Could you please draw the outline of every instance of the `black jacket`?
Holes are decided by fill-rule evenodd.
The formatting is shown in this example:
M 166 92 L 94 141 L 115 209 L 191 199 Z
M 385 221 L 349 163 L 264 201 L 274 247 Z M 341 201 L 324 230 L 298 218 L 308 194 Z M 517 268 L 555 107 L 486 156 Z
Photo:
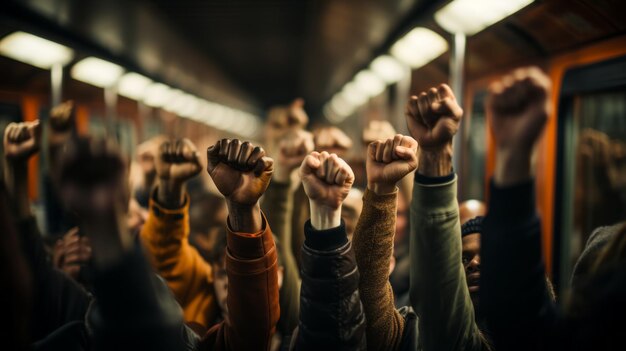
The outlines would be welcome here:
M 343 222 L 339 227 L 321 231 L 314 230 L 309 221 L 305 226 L 305 242 L 302 249 L 302 266 L 301 273 L 302 281 L 300 301 L 300 319 L 298 329 L 294 337 L 296 350 L 366 350 L 365 317 L 358 290 L 359 275 L 354 254 L 351 243 L 347 238 Z

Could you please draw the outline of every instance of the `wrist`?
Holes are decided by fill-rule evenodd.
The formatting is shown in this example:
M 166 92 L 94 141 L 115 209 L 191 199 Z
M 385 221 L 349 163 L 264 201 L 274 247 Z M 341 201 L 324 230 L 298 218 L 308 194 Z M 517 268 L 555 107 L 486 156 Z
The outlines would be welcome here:
M 157 187 L 157 202 L 162 205 L 169 208 L 178 208 L 184 205 L 185 198 L 185 182 L 178 182 L 170 180 L 161 179 Z
M 532 151 L 526 150 L 504 150 L 500 149 L 496 151 L 496 163 L 494 173 L 494 181 L 497 186 L 509 186 L 525 182 L 532 178 L 532 169 L 531 165 L 532 155 Z
M 335 209 L 323 205 L 319 205 L 312 201 L 310 201 L 310 206 L 311 224 L 315 230 L 325 230 L 338 227 L 341 223 L 341 206 Z
M 228 223 L 230 227 L 234 232 L 247 233 L 251 234 L 260 232 L 262 229 L 262 220 L 260 206 L 258 200 L 254 205 L 240 204 L 227 200 L 228 213 Z
M 420 153 L 418 171 L 419 174 L 429 177 L 440 177 L 448 175 L 452 172 L 452 145 L 448 144 L 444 148 L 436 150 L 426 150 L 422 149 Z
M 396 191 L 396 183 L 391 184 L 387 183 L 377 182 L 368 182 L 367 186 L 368 190 L 373 192 L 377 195 L 385 195 L 393 193 Z

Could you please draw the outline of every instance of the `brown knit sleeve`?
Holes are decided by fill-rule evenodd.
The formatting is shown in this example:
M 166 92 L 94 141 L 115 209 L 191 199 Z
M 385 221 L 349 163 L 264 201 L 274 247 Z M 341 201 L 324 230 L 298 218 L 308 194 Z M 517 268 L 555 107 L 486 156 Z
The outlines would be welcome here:
M 364 197 L 364 206 L 353 237 L 353 245 L 360 274 L 359 290 L 367 321 L 367 340 L 368 350 L 396 350 L 400 344 L 404 329 L 404 318 L 395 310 L 393 291 L 389 281 L 389 266 L 393 249 L 393 242 L 395 231 L 397 196 L 397 191 L 391 194 L 378 195 L 366 189 Z

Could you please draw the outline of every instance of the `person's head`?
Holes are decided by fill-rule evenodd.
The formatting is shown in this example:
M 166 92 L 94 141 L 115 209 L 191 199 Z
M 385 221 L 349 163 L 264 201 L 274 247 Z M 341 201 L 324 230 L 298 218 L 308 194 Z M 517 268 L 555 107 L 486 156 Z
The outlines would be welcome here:
M 204 257 L 208 259 L 215 244 L 226 221 L 227 215 L 226 203 L 222 196 L 211 193 L 207 191 L 202 192 L 192 196 L 190 202 L 189 218 L 190 226 L 190 242 L 199 252 Z
M 228 294 L 228 278 L 226 269 L 227 239 L 226 229 L 222 227 L 218 232 L 216 240 L 209 257 L 209 263 L 211 263 L 214 282 L 215 297 L 223 319 L 226 320 L 229 318 L 229 314 L 227 302 Z M 282 286 L 284 266 L 281 256 L 278 254 L 278 284 L 279 290 Z M 276 244 L 277 252 L 281 253 L 280 244 L 274 237 Z
M 462 262 L 465 270 L 467 283 L 469 291 L 475 310 L 477 311 L 479 303 L 480 273 L 480 249 L 483 217 L 479 216 L 469 220 L 462 224 Z

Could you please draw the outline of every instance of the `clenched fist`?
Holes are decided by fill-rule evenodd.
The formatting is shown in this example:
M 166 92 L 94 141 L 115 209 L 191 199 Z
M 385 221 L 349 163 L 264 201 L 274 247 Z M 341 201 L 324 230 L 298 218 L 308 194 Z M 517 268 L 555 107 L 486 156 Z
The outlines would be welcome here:
M 547 120 L 550 110 L 549 97 L 551 84 L 549 79 L 538 67 L 529 67 L 515 70 L 512 74 L 506 76 L 499 81 L 492 83 L 489 87 L 489 94 L 486 104 L 497 149 L 508 150 L 512 149 L 529 151 L 537 140 Z
M 330 153 L 334 153 L 341 155 L 347 151 L 352 147 L 352 140 L 340 129 L 333 126 L 319 128 L 314 131 L 314 137 L 315 149 L 321 151 L 326 151 Z
M 11 123 L 5 129 L 3 142 L 5 158 L 10 162 L 25 161 L 31 156 L 39 150 L 41 129 L 38 120 L 33 122 Z
M 441 84 L 436 88 L 431 88 L 426 92 L 419 93 L 419 96 L 412 96 L 408 104 L 406 113 L 408 127 L 412 137 L 419 142 L 421 150 L 428 152 L 431 151 L 439 151 L 446 148 L 451 147 L 452 140 L 458 129 L 463 112 L 456 99 L 451 89 L 445 84 Z
M 74 125 L 74 102 L 70 100 L 62 103 L 52 108 L 50 112 L 49 125 L 49 129 L 50 133 L 48 138 L 51 146 L 54 147 L 62 145 L 67 140 L 71 134 L 72 129 Z
M 531 178 L 530 163 L 533 146 L 539 138 L 550 112 L 550 80 L 538 67 L 529 67 L 515 70 L 512 74 L 506 76 L 499 81 L 492 83 L 489 88 L 489 95 L 486 102 L 486 110 L 491 126 L 496 145 L 496 168 L 494 174 L 494 181 L 499 185 L 508 185 L 518 183 Z
M 306 156 L 313 151 L 314 147 L 312 134 L 304 130 L 297 130 L 286 135 L 280 142 L 278 156 L 276 166 L 276 171 L 274 175 L 274 180 L 280 182 L 289 182 L 292 171 L 299 167 Z
M 160 180 L 182 183 L 197 175 L 201 170 L 201 166 L 198 157 L 195 145 L 188 139 L 180 139 L 172 142 L 168 141 L 161 144 L 156 162 L 156 171 Z
M 380 195 L 394 192 L 397 182 L 416 169 L 418 165 L 417 153 L 418 143 L 411 137 L 398 134 L 393 138 L 382 141 L 379 140 L 371 143 L 368 147 L 368 152 L 366 164 L 366 170 L 368 181 L 368 188 L 376 193 Z
M 311 217 L 312 225 L 317 229 L 326 229 L 330 227 L 338 226 L 340 222 L 341 206 L 350 191 L 355 179 L 353 172 L 347 163 L 335 154 L 313 152 L 305 158 L 300 168 L 300 176 L 302 180 L 305 191 L 310 201 L 311 207 Z
M 60 188 L 61 197 L 67 208 L 77 213 L 80 217 L 91 218 L 97 216 L 114 214 L 118 211 L 125 212 L 128 203 L 129 193 L 127 178 L 127 162 L 121 154 L 116 144 L 108 139 L 80 138 L 65 145 L 60 155 L 59 165 L 60 165 L 57 181 Z
M 247 206 L 254 206 L 268 187 L 273 171 L 273 160 L 265 155 L 263 148 L 254 145 L 249 142 L 242 142 L 237 139 L 223 139 L 207 149 L 208 164 L 207 170 L 218 189 L 230 203 Z

